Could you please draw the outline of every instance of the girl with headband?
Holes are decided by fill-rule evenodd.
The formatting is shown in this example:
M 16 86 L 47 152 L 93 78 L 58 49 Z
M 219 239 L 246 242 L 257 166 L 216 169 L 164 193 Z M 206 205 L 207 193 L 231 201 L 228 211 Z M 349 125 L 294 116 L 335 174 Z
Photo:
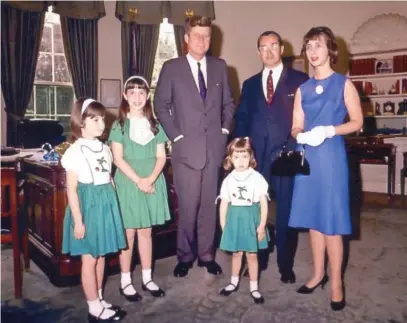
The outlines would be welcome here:
M 118 197 L 127 238 L 128 248 L 120 253 L 121 277 L 121 284 L 119 291 L 126 299 L 132 302 L 138 301 L 142 298 L 133 285 L 130 271 L 132 259 L 135 235 L 137 231 L 138 247 L 142 270 L 142 289 L 149 292 L 153 297 L 162 297 L 166 293 L 152 280 L 152 227 L 163 224 L 170 219 L 170 213 L 168 205 L 167 186 L 162 172 L 166 162 L 165 144 L 168 139 L 162 128 L 154 117 L 150 100 L 150 89 L 147 81 L 142 76 L 132 76 L 124 84 L 124 89 L 119 114 L 119 119 L 113 123 L 109 138 L 115 163 L 117 170 L 115 175 Z
M 257 253 L 259 249 L 267 249 L 269 237 L 266 227 L 268 208 L 268 183 L 261 174 L 254 169 L 257 165 L 251 143 L 248 137 L 236 138 L 228 144 L 226 157 L 224 161 L 223 166 L 226 171 L 231 171 L 223 181 L 220 192 L 220 222 L 223 233 L 220 244 L 220 249 L 233 253 L 232 258 L 232 273 L 230 283 L 220 291 L 220 295 L 227 296 L 238 290 L 243 253 L 245 253 L 248 264 L 250 283 L 250 295 L 256 304 L 264 303 L 264 299 L 258 288 L 258 264 Z
M 111 175 L 112 157 L 110 148 L 97 139 L 102 135 L 105 129 L 105 107 L 93 99 L 80 99 L 74 103 L 70 121 L 72 144 L 66 151 L 61 159 L 61 164 L 66 171 L 66 182 L 68 202 L 64 219 L 62 253 L 74 256 L 80 255 L 82 263 L 81 272 L 81 280 L 84 292 L 89 307 L 88 322 L 119 321 L 127 314 L 118 307 L 110 304 L 103 300 L 102 292 L 105 264 L 105 255 L 117 252 L 126 247 L 125 235 L 116 194 Z

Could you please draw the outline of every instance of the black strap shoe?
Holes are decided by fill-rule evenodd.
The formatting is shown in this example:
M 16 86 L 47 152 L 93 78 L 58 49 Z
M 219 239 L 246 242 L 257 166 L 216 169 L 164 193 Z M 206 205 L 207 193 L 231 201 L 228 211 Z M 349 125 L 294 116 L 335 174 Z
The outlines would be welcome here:
M 228 296 L 232 293 L 238 291 L 239 287 L 239 285 L 235 286 L 234 284 L 230 283 L 220 291 L 220 295 L 227 296 Z M 235 288 L 231 290 L 232 289 L 225 289 L 228 287 L 231 286 Z
M 258 290 L 254 290 L 250 292 L 251 296 L 256 304 L 263 304 L 264 302 L 264 297 L 262 296 L 261 295 Z M 260 294 L 260 297 L 258 297 L 254 296 L 255 291 L 256 292 Z
M 145 284 L 141 283 L 143 284 L 141 286 L 143 291 L 149 291 L 152 296 L 155 297 L 160 297 L 165 296 L 165 291 L 160 288 L 157 290 L 153 290 L 148 288 L 147 285 L 154 282 L 151 280 Z
M 174 276 L 177 277 L 185 277 L 188 273 L 189 269 L 192 268 L 192 262 L 178 262 L 178 263 L 174 269 Z
M 213 260 L 209 261 L 204 261 L 198 260 L 198 266 L 201 267 L 206 267 L 208 272 L 209 273 L 213 275 L 218 275 L 222 274 L 222 269 L 217 262 Z
M 130 302 L 136 302 L 141 300 L 142 299 L 141 295 L 136 292 L 136 293 L 132 295 L 128 295 L 124 293 L 124 290 L 128 287 L 132 285 L 132 283 L 130 283 L 123 288 L 119 287 L 119 291 L 121 295 L 122 295 Z
M 109 318 L 103 319 L 101 317 L 105 310 L 105 307 L 101 312 L 98 317 L 95 316 L 89 313 L 88 314 L 88 319 L 89 323 L 106 322 L 116 322 L 121 320 L 125 317 L 127 313 L 126 312 L 122 310 L 115 312 L 115 314 Z

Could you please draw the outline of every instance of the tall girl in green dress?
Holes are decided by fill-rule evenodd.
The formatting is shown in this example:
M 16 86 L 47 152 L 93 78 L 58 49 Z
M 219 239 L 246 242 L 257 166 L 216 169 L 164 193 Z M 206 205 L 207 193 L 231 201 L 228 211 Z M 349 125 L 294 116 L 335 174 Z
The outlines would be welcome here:
M 71 116 L 71 135 L 73 142 L 63 155 L 61 159 L 61 165 L 66 171 L 66 181 L 68 204 L 64 218 L 62 252 L 74 256 L 80 255 L 82 260 L 81 275 L 82 286 L 89 306 L 88 322 L 110 322 L 122 320 L 126 313 L 116 306 L 110 304 L 103 300 L 102 292 L 105 264 L 105 255 L 118 252 L 126 247 L 125 233 L 116 194 L 111 177 L 112 156 L 110 148 L 97 139 L 104 131 L 105 127 L 104 118 L 106 109 L 102 104 L 92 99 L 79 99 L 74 105 Z
M 165 296 L 165 292 L 152 280 L 151 266 L 152 262 L 152 226 L 161 225 L 171 218 L 168 203 L 167 187 L 162 171 L 166 162 L 165 143 L 168 139 L 162 128 L 154 117 L 151 106 L 149 85 L 142 76 L 132 76 L 124 83 L 124 90 L 119 115 L 119 120 L 115 121 L 109 136 L 115 164 L 118 168 L 115 175 L 115 179 L 120 207 L 127 237 L 128 249 L 122 251 L 120 256 L 121 274 L 121 284 L 119 291 L 127 300 L 135 302 L 142 299 L 132 283 L 130 271 L 135 234 L 137 231 L 138 247 L 142 269 L 142 289 L 150 292 L 153 297 Z
M 221 295 L 228 296 L 239 289 L 239 275 L 241 267 L 243 253 L 245 252 L 248 264 L 250 283 L 250 293 L 255 303 L 263 303 L 264 299 L 258 289 L 258 266 L 257 253 L 259 249 L 267 249 L 269 237 L 266 228 L 268 205 L 268 183 L 260 173 L 255 170 L 256 163 L 249 138 L 236 138 L 227 146 L 227 156 L 224 162 L 224 169 L 231 172 L 223 181 L 220 192 L 220 222 L 223 232 L 220 244 L 220 249 L 232 252 L 232 274 L 230 283 L 220 291 Z

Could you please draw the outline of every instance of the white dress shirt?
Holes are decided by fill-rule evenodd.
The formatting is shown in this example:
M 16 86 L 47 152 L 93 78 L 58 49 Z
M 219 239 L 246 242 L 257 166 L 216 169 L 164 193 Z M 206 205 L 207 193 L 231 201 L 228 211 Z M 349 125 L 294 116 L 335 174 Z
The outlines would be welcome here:
M 269 75 L 270 70 L 272 70 L 273 71 L 272 76 L 274 92 L 276 90 L 278 83 L 278 82 L 280 79 L 283 69 L 283 65 L 281 62 L 279 65 L 271 69 L 270 68 L 264 67 L 262 74 L 262 82 L 263 92 L 266 99 L 267 101 L 267 79 Z
M 199 91 L 198 69 L 198 61 L 196 60 L 188 53 L 186 56 L 187 59 L 191 69 L 198 91 Z M 205 55 L 199 62 L 201 65 L 201 71 L 202 71 L 206 87 L 207 87 L 207 60 Z
M 194 79 L 197 87 L 198 92 L 200 90 L 199 86 L 198 71 L 198 61 L 191 56 L 189 52 L 186 56 L 188 62 Z M 207 89 L 207 60 L 205 55 L 199 62 L 201 64 L 200 68 L 202 72 L 206 87 Z M 184 137 L 183 135 L 179 135 L 178 137 L 174 138 L 173 142 L 175 142 Z M 229 130 L 224 128 L 222 128 L 222 133 L 225 134 L 229 134 Z

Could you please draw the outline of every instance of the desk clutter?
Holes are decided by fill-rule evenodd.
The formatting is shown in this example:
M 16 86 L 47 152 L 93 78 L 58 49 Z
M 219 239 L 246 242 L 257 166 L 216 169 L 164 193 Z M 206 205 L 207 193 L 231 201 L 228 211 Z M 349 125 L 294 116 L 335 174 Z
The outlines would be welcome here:
M 49 143 L 45 143 L 39 148 L 29 148 L 29 149 L 9 147 L 1 147 L 1 162 L 14 162 L 20 159 L 27 159 L 29 160 L 43 163 L 58 164 L 61 157 L 66 150 L 70 145 L 68 142 L 64 142 L 54 147 Z

